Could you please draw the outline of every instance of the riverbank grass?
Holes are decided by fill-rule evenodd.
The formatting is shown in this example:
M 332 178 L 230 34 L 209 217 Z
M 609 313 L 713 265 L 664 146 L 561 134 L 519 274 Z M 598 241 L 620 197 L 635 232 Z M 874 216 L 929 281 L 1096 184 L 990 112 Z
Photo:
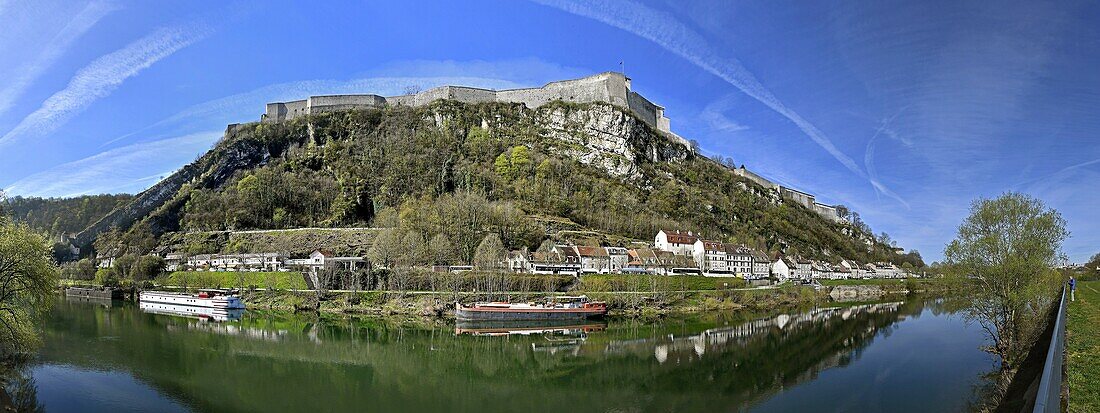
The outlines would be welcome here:
M 308 288 L 301 273 L 297 272 L 229 272 L 181 271 L 176 271 L 163 276 L 157 280 L 157 284 L 193 288 L 245 288 L 252 287 L 274 289 L 304 289 Z
M 1100 412 L 1100 385 L 1097 384 L 1100 377 L 1100 281 L 1078 283 L 1075 301 L 1069 303 L 1067 310 L 1067 345 L 1066 350 L 1069 393 L 1068 412 Z

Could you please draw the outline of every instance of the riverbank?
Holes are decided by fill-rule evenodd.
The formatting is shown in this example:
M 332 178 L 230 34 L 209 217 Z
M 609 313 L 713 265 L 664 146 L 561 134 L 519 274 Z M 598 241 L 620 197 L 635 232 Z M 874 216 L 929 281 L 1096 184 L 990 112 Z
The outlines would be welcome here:
M 943 280 L 850 280 L 845 282 L 825 281 L 825 288 L 791 284 L 748 288 L 744 280 L 736 278 L 715 278 L 691 276 L 588 275 L 571 284 L 555 279 L 546 290 L 537 282 L 498 281 L 495 285 L 531 288 L 498 292 L 422 290 L 320 291 L 297 288 L 241 288 L 241 297 L 250 309 L 335 314 L 394 315 L 422 317 L 451 317 L 455 301 L 467 303 L 476 301 L 503 300 L 521 301 L 538 299 L 553 294 L 585 295 L 609 303 L 609 315 L 636 318 L 652 318 L 670 315 L 743 310 L 760 311 L 815 306 L 834 301 L 871 301 L 914 293 L 940 294 L 950 291 L 950 282 Z M 189 282 L 181 284 L 166 283 L 181 277 L 163 277 L 151 288 L 186 291 L 201 288 L 221 288 L 229 278 L 216 274 L 188 278 Z M 478 285 L 493 285 L 493 283 L 477 282 L 477 275 L 467 275 L 461 284 Z M 208 285 L 204 281 L 216 281 L 216 285 Z M 63 287 L 74 283 L 62 282 Z
M 1100 412 L 1100 388 L 1097 384 L 1097 379 L 1100 375 L 1100 281 L 1091 281 L 1078 283 L 1075 300 L 1069 303 L 1067 310 L 1067 320 L 1066 367 L 1069 393 L 1068 412 Z

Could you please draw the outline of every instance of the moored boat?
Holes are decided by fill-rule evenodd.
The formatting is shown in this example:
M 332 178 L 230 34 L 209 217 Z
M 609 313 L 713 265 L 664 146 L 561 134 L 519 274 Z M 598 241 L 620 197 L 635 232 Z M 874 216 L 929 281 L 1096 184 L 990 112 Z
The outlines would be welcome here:
M 244 309 L 245 307 L 240 298 L 233 294 L 217 290 L 202 290 L 197 294 L 190 294 L 156 291 L 145 291 L 141 292 L 139 298 L 142 303 L 153 303 L 177 305 L 226 309 Z
M 587 296 L 576 296 L 574 297 L 552 297 L 541 303 L 531 302 L 520 303 L 500 302 L 479 302 L 471 305 L 455 304 L 455 315 L 458 320 L 469 321 L 498 320 L 582 320 L 602 317 L 607 314 L 607 303 L 596 301 L 588 301 Z

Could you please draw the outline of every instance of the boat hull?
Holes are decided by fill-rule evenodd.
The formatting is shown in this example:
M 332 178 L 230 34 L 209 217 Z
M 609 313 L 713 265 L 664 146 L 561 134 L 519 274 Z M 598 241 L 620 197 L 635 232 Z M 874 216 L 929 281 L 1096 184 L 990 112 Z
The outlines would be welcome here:
M 590 309 L 586 308 L 566 309 L 514 309 L 469 307 L 457 306 L 455 310 L 456 319 L 464 321 L 575 321 L 606 317 L 606 309 Z
M 142 292 L 139 297 L 141 302 L 146 303 L 155 303 L 162 304 L 225 309 L 245 309 L 243 302 L 238 297 L 232 296 L 216 296 L 204 298 L 192 295 L 162 292 Z

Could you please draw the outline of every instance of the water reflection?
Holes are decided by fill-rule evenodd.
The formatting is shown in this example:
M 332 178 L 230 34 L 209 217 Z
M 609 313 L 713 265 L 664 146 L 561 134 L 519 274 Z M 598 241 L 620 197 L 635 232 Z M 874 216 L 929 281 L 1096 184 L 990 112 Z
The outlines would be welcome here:
M 955 311 L 940 300 L 838 306 L 789 313 L 754 316 L 736 313 L 717 318 L 683 318 L 649 323 L 613 320 L 609 323 L 552 325 L 413 322 L 388 319 L 330 319 L 257 311 L 240 314 L 230 322 L 214 323 L 202 316 L 169 317 L 129 305 L 108 308 L 61 301 L 47 324 L 41 363 L 110 372 L 125 372 L 190 409 L 205 411 L 314 411 L 322 399 L 325 411 L 555 411 L 565 409 L 591 411 L 692 411 L 743 410 L 785 399 L 799 383 L 821 383 L 823 371 L 861 363 L 864 353 L 891 353 L 893 357 L 920 358 L 906 375 L 946 375 L 943 385 L 913 386 L 902 377 L 880 380 L 872 370 L 844 385 L 851 388 L 870 387 L 883 394 L 904 389 L 897 403 L 916 403 L 925 410 L 953 410 L 969 396 L 951 389 L 965 389 L 982 374 L 979 366 L 942 358 L 951 354 L 962 360 L 980 356 L 981 336 L 950 316 Z M 927 343 L 928 353 L 914 353 L 899 340 Z M 937 339 L 944 336 L 961 339 L 938 347 Z M 890 337 L 897 330 L 912 332 L 898 339 Z M 928 405 L 932 391 L 938 404 Z M 845 403 L 861 407 L 861 399 Z
M 140 302 L 139 308 L 146 313 L 178 316 L 197 319 L 205 321 L 216 321 L 220 322 L 231 321 L 239 321 L 243 315 L 245 311 L 244 309 L 231 309 L 191 306 L 162 303 L 154 303 Z

